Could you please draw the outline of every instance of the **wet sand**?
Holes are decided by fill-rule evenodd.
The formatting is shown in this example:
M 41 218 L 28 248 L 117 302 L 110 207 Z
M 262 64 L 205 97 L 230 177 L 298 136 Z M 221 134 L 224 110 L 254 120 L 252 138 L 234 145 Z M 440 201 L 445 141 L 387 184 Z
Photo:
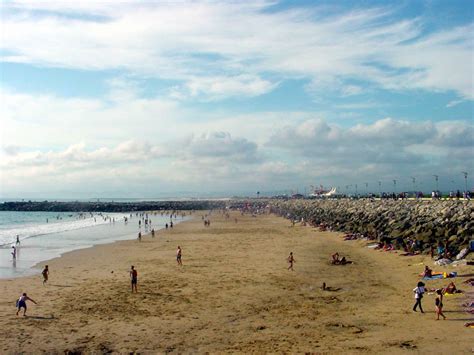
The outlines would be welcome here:
M 404 257 L 363 247 L 364 243 L 359 241 L 344 242 L 339 234 L 299 226 L 291 227 L 289 221 L 273 216 L 259 216 L 255 218 L 234 213 L 229 220 L 216 213 L 211 216 L 211 227 L 204 227 L 198 212 L 193 220 L 178 224 L 174 229 L 157 232 L 155 239 L 145 235 L 142 242 L 125 241 L 72 252 L 47 262 L 51 273 L 47 286 L 43 286 L 41 275 L 0 281 L 0 353 L 26 353 L 78 351 L 89 352 L 240 352 L 393 353 L 409 351 L 424 353 L 472 353 L 474 329 L 464 328 L 463 323 L 472 318 L 459 306 L 465 296 L 446 297 L 444 303 L 448 320 L 435 321 L 434 295 L 426 295 L 423 300 L 425 314 L 411 312 L 414 300 L 412 291 L 423 268 L 424 256 Z M 27 292 L 39 305 L 29 304 L 28 317 L 15 316 L 15 301 L 22 292 Z M 462 277 L 454 279 L 459 288 L 468 289 L 461 283 L 472 271 L 467 268 L 434 267 L 435 271 L 457 271 Z M 138 294 L 130 293 L 129 266 L 134 264 L 139 274 Z M 336 251 L 356 263 L 344 266 L 334 266 L 329 263 L 330 255 Z M 286 258 L 292 250 L 296 261 L 293 271 L 287 271 Z M 175 255 L 178 244 L 183 248 L 183 267 L 177 265 Z M 427 281 L 427 287 L 447 286 L 448 280 Z M 324 291 L 319 288 L 324 281 L 335 291 Z

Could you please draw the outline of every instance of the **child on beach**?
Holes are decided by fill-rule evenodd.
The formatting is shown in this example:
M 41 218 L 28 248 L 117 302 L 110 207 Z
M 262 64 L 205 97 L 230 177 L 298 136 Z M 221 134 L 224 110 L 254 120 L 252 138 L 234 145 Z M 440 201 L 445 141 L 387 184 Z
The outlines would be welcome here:
M 413 289 L 413 291 L 415 294 L 415 299 L 416 301 L 413 307 L 413 311 L 416 312 L 416 308 L 419 307 L 422 314 L 424 312 L 422 308 L 421 301 L 423 297 L 424 291 L 425 293 L 425 287 L 424 289 L 425 284 L 422 282 L 418 282 L 417 287 Z
M 132 264 L 130 272 L 131 284 L 132 293 L 133 293 L 135 289 L 135 293 L 137 293 L 137 271 Z
M 293 266 L 293 265 L 295 262 L 295 260 L 293 256 L 293 252 L 290 252 L 289 256 L 288 256 L 287 260 L 289 264 L 288 270 L 290 270 L 294 271 Z
M 180 246 L 178 246 L 176 254 L 176 257 L 178 265 L 182 266 L 182 251 Z
M 439 320 L 439 318 L 440 314 L 443 318 L 444 319 L 446 319 L 446 317 L 443 313 L 442 311 L 443 307 L 443 302 L 442 304 L 443 298 L 442 290 L 441 289 L 437 289 L 436 292 L 437 296 L 435 302 L 435 309 L 437 317 L 436 321 L 437 320 Z
M 48 265 L 45 265 L 45 266 L 42 272 L 43 278 L 43 285 L 48 281 L 49 271 Z
M 26 316 L 27 307 L 26 302 L 28 300 L 36 304 L 38 303 L 34 301 L 34 300 L 28 297 L 26 293 L 23 293 L 17 301 L 17 311 L 16 313 L 17 317 L 20 311 L 22 307 L 24 310 L 23 316 Z

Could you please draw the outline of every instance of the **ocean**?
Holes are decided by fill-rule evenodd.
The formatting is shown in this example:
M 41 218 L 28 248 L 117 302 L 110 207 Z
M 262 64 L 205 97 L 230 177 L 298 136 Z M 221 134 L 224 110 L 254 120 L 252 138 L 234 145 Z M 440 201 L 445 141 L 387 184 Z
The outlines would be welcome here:
M 152 223 L 152 227 L 145 227 L 143 220 L 139 228 L 140 217 L 134 213 L 88 213 L 66 212 L 26 212 L 0 211 L 0 278 L 10 278 L 34 274 L 42 271 L 37 268 L 33 268 L 37 263 L 57 257 L 69 251 L 90 247 L 94 245 L 108 243 L 120 240 L 135 239 L 140 230 L 143 234 L 150 232 L 152 228 L 156 230 L 163 229 L 166 223 L 170 223 L 170 216 L 166 214 L 148 214 Z M 173 219 L 173 223 L 177 223 L 186 219 L 179 216 Z M 16 258 L 12 258 L 13 245 L 16 249 Z M 20 243 L 15 243 L 18 235 Z

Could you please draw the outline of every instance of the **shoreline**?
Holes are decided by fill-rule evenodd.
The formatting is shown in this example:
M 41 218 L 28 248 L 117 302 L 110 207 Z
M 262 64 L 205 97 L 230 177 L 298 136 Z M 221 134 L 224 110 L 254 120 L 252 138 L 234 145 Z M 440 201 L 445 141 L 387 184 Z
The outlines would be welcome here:
M 151 233 L 151 229 L 154 228 L 156 233 L 165 228 L 165 223 L 169 223 L 169 216 L 162 216 L 158 215 L 154 215 L 154 224 L 150 227 L 144 227 L 140 228 L 136 223 L 138 223 L 138 217 L 135 217 L 127 223 L 121 220 L 117 220 L 117 222 L 103 223 L 63 231 L 37 235 L 22 239 L 21 244 L 17 246 L 17 258 L 12 260 L 10 248 L 4 248 L 0 249 L 0 279 L 13 279 L 19 277 L 27 277 L 38 273 L 38 267 L 45 264 L 50 260 L 58 258 L 65 254 L 78 250 L 88 249 L 98 245 L 107 244 L 127 240 L 135 240 L 139 231 L 145 235 Z M 187 216 L 172 220 L 176 225 L 188 219 Z
M 424 305 L 427 315 L 415 314 L 411 311 L 413 300 L 412 289 L 422 266 L 416 264 L 428 261 L 424 255 L 406 258 L 365 248 L 362 241 L 342 241 L 341 233 L 321 232 L 311 227 L 291 226 L 288 220 L 271 215 L 245 216 L 232 212 L 229 220 L 216 212 L 211 217 L 211 227 L 204 227 L 197 212 L 193 219 L 177 224 L 173 230 L 159 230 L 154 239 L 146 235 L 142 242 L 131 240 L 109 243 L 70 252 L 48 261 L 51 271 L 49 285 L 42 286 L 40 277 L 27 276 L 10 280 L 0 280 L 0 316 L 6 328 L 18 337 L 0 335 L 0 347 L 5 353 L 28 352 L 98 351 L 127 352 L 138 351 L 143 353 L 172 351 L 179 352 L 341 352 L 362 353 L 399 352 L 403 350 L 469 352 L 472 330 L 462 327 L 463 313 L 457 313 L 459 298 L 446 298 L 447 321 L 435 322 L 432 303 L 435 298 L 427 294 Z M 39 303 L 28 308 L 28 318 L 14 317 L 14 301 L 21 292 L 26 292 Z M 128 272 L 130 265 L 136 265 L 139 275 L 138 294 L 130 294 Z M 327 261 L 335 250 L 356 263 L 344 266 L 333 266 Z M 295 272 L 288 271 L 285 260 L 290 250 L 295 253 Z M 178 244 L 183 247 L 183 268 L 176 266 L 175 249 Z M 325 291 L 320 290 L 322 282 L 339 291 Z M 429 284 L 437 287 L 447 280 L 436 280 Z

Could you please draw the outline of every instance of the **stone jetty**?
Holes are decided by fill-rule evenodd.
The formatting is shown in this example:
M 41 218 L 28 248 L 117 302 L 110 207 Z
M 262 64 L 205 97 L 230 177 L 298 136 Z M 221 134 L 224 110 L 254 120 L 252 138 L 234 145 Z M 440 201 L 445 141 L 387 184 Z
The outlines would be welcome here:
M 325 224 L 331 230 L 349 233 L 359 233 L 376 240 L 389 240 L 395 244 L 411 239 L 418 241 L 421 251 L 427 252 L 431 246 L 435 246 L 440 242 L 444 244 L 448 242 L 452 252 L 456 253 L 463 248 L 467 247 L 474 233 L 474 210 L 472 201 L 452 200 L 417 201 L 413 200 L 378 200 L 362 199 L 358 200 L 342 199 L 335 200 L 302 200 L 272 201 L 269 206 L 273 212 L 294 220 L 303 220 L 313 225 Z
M 66 202 L 62 201 L 21 201 L 0 203 L 0 211 L 40 211 L 63 212 L 126 212 L 139 211 L 162 210 L 206 210 L 222 208 L 226 206 L 226 200 L 189 200 L 187 201 L 149 201 L 127 202 L 109 202 L 71 201 Z

